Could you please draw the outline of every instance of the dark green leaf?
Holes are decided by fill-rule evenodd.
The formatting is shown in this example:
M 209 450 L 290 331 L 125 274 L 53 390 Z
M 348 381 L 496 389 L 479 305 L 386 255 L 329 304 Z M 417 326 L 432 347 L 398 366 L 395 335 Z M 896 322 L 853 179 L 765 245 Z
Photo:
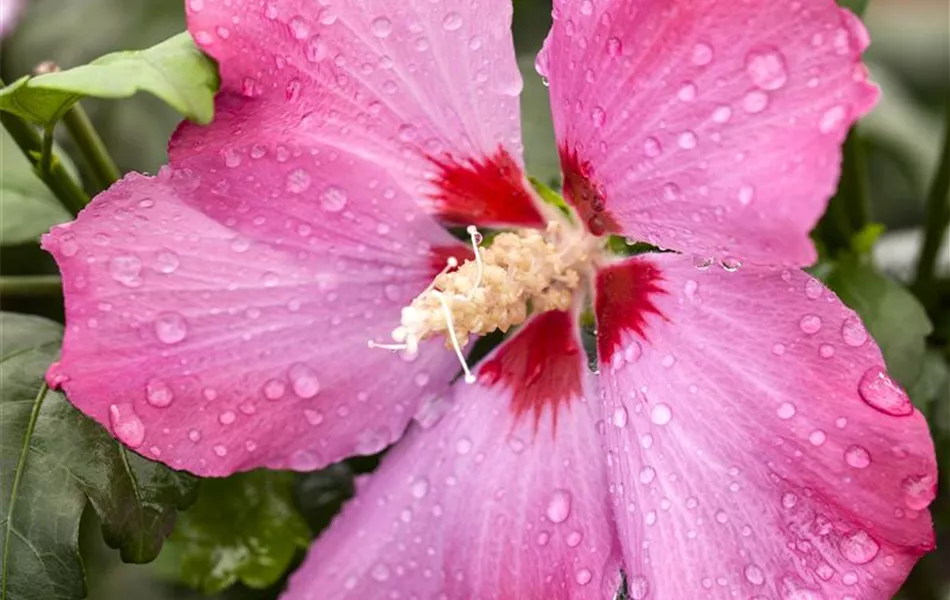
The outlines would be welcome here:
M 939 428 L 945 436 L 950 435 L 950 422 L 941 422 L 935 419 L 933 415 L 944 405 L 950 407 L 950 366 L 940 352 L 935 349 L 928 349 L 924 355 L 918 379 L 908 391 L 917 408 L 929 417 L 930 422 L 935 429 Z
M 857 15 L 862 16 L 868 5 L 871 0 L 838 0 L 838 4 L 843 7 L 847 8 Z
M 917 380 L 925 353 L 925 339 L 933 329 L 924 309 L 914 296 L 902 286 L 876 271 L 872 266 L 854 256 L 845 256 L 833 266 L 826 278 L 828 284 L 844 302 L 859 314 L 868 330 L 880 346 L 889 371 L 905 388 L 911 388 Z
M 6 130 L 0 127 L 0 213 L 3 217 L 0 221 L 0 245 L 13 245 L 36 241 L 40 235 L 55 225 L 72 219 L 71 215 L 59 202 L 45 185 L 34 173 L 31 165 Z M 74 173 L 76 169 L 70 164 L 66 164 L 66 169 Z M 66 161 L 65 155 L 59 154 Z
M 104 429 L 75 410 L 59 392 L 47 391 L 42 381 L 45 370 L 58 353 L 63 328 L 54 322 L 37 317 L 0 312 L 0 422 L 0 470 L 2 581 L 4 600 L 71 600 L 85 597 L 84 571 L 77 547 L 80 518 L 88 502 L 102 520 L 103 537 L 110 546 L 120 549 L 123 560 L 142 563 L 154 559 L 172 526 L 176 509 L 183 508 L 193 500 L 195 480 L 125 451 Z
M 299 548 L 306 548 L 311 540 L 310 529 L 293 504 L 293 474 L 284 472 L 256 471 L 219 479 L 204 480 L 197 504 L 181 515 L 159 562 L 162 571 L 177 580 L 206 593 L 217 593 L 239 581 L 251 588 L 265 588 L 276 582 L 285 573 Z
M 126 98 L 140 91 L 150 92 L 170 105 L 186 117 L 200 123 L 209 123 L 213 116 L 213 97 L 218 85 L 217 70 L 213 62 L 197 49 L 188 33 L 182 33 L 146 50 L 117 52 L 103 56 L 86 65 L 58 72 L 35 76 L 26 76 L 0 90 L 0 108 L 42 125 L 54 124 L 76 102 L 86 96 L 102 98 Z

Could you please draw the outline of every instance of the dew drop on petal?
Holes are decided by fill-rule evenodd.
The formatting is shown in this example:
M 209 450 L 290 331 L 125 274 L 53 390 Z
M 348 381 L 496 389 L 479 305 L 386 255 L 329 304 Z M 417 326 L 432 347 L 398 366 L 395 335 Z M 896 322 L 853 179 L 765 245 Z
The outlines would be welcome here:
M 644 484 L 649 484 L 654 480 L 656 475 L 656 471 L 652 467 L 646 466 L 641 469 L 639 473 L 639 481 Z
M 707 66 L 713 59 L 713 49 L 708 44 L 702 43 L 698 43 L 693 48 L 691 54 L 691 60 L 694 65 L 699 66 Z
M 292 171 L 287 175 L 286 182 L 286 188 L 288 192 L 300 194 L 306 191 L 310 187 L 312 179 L 310 174 L 306 171 L 298 168 Z
M 936 487 L 935 478 L 929 475 L 924 475 L 920 476 L 908 476 L 902 482 L 901 486 L 904 493 L 904 499 L 905 503 L 910 509 L 918 511 L 926 509 L 935 497 Z
M 828 134 L 841 129 L 846 119 L 847 113 L 845 107 L 841 106 L 835 106 L 824 113 L 819 122 L 819 130 L 821 133 Z
M 578 585 L 585 585 L 589 583 L 592 578 L 592 574 L 590 570 L 586 568 L 580 568 L 575 574 L 575 580 Z
M 562 489 L 557 489 L 552 494 L 548 502 L 545 512 L 548 519 L 552 522 L 557 524 L 565 521 L 570 516 L 572 501 L 572 497 L 569 491 Z
M 375 35 L 380 38 L 386 38 L 391 34 L 393 27 L 392 21 L 385 17 L 378 17 L 371 22 L 371 27 L 374 34 Z
M 642 575 L 631 575 L 628 580 L 628 592 L 632 600 L 644 600 L 649 595 L 650 588 L 648 580 Z
M 661 403 L 656 405 L 652 408 L 650 417 L 652 422 L 657 425 L 666 425 L 673 419 L 672 410 L 668 404 Z
M 345 190 L 337 186 L 332 185 L 327 187 L 321 192 L 320 199 L 321 208 L 329 212 L 340 212 L 346 205 L 348 200 L 348 196 Z
M 117 439 L 132 449 L 137 448 L 143 444 L 146 432 L 145 425 L 135 412 L 131 404 L 112 404 L 109 408 L 110 425 L 113 432 Z
M 822 321 L 820 317 L 814 314 L 810 314 L 802 317 L 799 324 L 802 331 L 808 335 L 812 335 L 816 333 L 821 329 Z
M 424 477 L 419 477 L 412 482 L 410 487 L 412 496 L 417 499 L 422 499 L 428 494 L 429 488 L 429 481 Z
M 458 13 L 453 11 L 446 14 L 442 21 L 443 28 L 447 31 L 455 31 L 461 28 L 463 24 L 463 17 Z
M 853 347 L 859 347 L 866 343 L 868 339 L 868 334 L 860 320 L 856 317 L 849 317 L 844 322 L 841 329 L 841 334 L 842 338 L 847 345 Z
M 745 95 L 742 101 L 742 106 L 745 111 L 751 114 L 756 114 L 762 112 L 768 106 L 769 100 L 769 96 L 765 92 L 758 90 L 754 90 Z
M 744 568 L 744 574 L 747 581 L 752 584 L 757 586 L 763 584 L 765 580 L 764 574 L 761 568 L 754 564 L 750 564 Z
M 270 400 L 277 400 L 284 396 L 286 388 L 285 384 L 279 380 L 275 379 L 271 379 L 265 383 L 262 390 L 265 397 Z
M 654 137 L 648 137 L 644 142 L 644 153 L 649 157 L 654 158 L 660 155 L 662 151 L 662 146 L 658 139 Z
M 871 456 L 867 449 L 858 445 L 849 445 L 844 452 L 844 457 L 847 464 L 856 469 L 863 469 L 868 467 L 871 462 Z
M 777 414 L 780 419 L 786 420 L 790 419 L 795 416 L 797 411 L 795 405 L 790 402 L 782 402 L 778 407 Z
M 146 384 L 146 400 L 149 405 L 158 408 L 163 408 L 167 407 L 172 403 L 173 397 L 173 393 L 170 387 L 163 381 L 157 378 L 151 378 Z
M 908 416 L 914 412 L 914 408 L 908 396 L 904 391 L 888 374 L 884 366 L 876 366 L 868 369 L 862 376 L 858 385 L 859 394 L 866 404 L 883 413 L 893 416 Z
M 861 565 L 866 564 L 875 558 L 879 552 L 880 546 L 868 533 L 862 530 L 857 530 L 843 536 L 839 542 L 839 549 L 846 560 L 854 564 Z
M 154 329 L 157 337 L 162 343 L 171 345 L 181 342 L 187 335 L 187 325 L 184 318 L 178 313 L 169 312 L 161 314 L 157 317 L 154 323 Z
M 611 421 L 616 427 L 621 428 L 625 427 L 628 422 L 628 412 L 624 406 L 619 406 L 614 409 L 612 416 Z
M 291 382 L 294 393 L 301 398 L 308 399 L 316 396 L 320 389 L 320 384 L 315 372 L 309 367 L 301 363 L 298 363 L 291 366 L 288 372 L 288 376 Z
M 109 265 L 109 271 L 113 280 L 129 287 L 136 287 L 141 284 L 140 274 L 142 269 L 142 263 L 140 259 L 134 256 L 118 256 L 111 259 Z
M 746 68 L 749 76 L 755 85 L 762 89 L 771 91 L 780 89 L 786 84 L 788 76 L 785 57 L 780 51 L 774 48 L 755 49 L 746 56 Z
M 818 281 L 809 277 L 805 283 L 805 294 L 809 299 L 814 300 L 820 298 L 823 293 L 824 289 L 823 285 Z

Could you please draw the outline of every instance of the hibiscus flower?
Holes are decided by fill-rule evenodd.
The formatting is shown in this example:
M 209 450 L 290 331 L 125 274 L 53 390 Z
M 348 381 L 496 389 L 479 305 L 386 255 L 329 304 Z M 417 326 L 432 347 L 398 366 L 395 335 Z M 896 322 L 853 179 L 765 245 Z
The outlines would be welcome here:
M 316 469 L 353 454 L 374 453 L 403 437 L 315 546 L 285 593 L 288 599 L 389 598 L 612 598 L 624 584 L 631 598 L 888 598 L 934 541 L 928 507 L 935 491 L 935 460 L 925 420 L 886 373 L 880 352 L 854 313 L 800 267 L 815 260 L 808 234 L 835 188 L 843 136 L 877 98 L 859 58 L 868 38 L 859 20 L 830 1 L 559 0 L 538 68 L 548 81 L 570 217 L 540 202 L 523 174 L 518 108 L 521 83 L 510 36 L 510 1 L 189 0 L 189 29 L 197 43 L 220 63 L 222 85 L 212 126 L 182 125 L 170 143 L 170 164 L 154 177 L 132 174 L 98 197 L 71 225 L 58 227 L 43 240 L 63 270 L 68 324 L 62 359 L 49 373 L 74 404 L 143 455 L 207 477 L 258 467 Z M 471 368 L 465 356 L 468 338 L 511 327 L 509 339 Z M 623 258 L 606 251 L 608 233 L 678 251 Z M 579 336 L 579 314 L 590 305 L 596 320 L 597 372 L 591 372 Z M 470 244 L 450 236 L 445 223 L 470 227 Z M 487 245 L 477 227 L 505 229 Z

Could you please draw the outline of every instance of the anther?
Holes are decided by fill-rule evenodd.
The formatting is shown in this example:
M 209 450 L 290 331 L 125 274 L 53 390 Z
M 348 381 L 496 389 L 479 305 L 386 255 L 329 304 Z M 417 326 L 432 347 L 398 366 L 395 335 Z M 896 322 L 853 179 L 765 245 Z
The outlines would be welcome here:
M 453 322 L 452 314 L 447 302 L 441 292 L 435 292 L 435 297 L 440 301 L 446 322 L 447 330 L 451 343 L 463 370 L 465 374 L 464 380 L 468 383 L 475 383 L 475 377 L 471 372 L 467 364 L 457 338 Z

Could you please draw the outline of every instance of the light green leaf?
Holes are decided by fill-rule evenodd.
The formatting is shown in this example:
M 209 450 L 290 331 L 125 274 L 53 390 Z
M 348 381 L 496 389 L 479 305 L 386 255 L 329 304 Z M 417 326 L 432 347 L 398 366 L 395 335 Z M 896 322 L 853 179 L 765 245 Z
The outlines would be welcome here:
M 838 0 L 839 5 L 850 10 L 858 16 L 862 16 L 868 5 L 871 0 Z
M 826 278 L 826 282 L 844 302 L 859 314 L 868 330 L 880 347 L 889 371 L 904 387 L 910 389 L 918 379 L 925 353 L 925 340 L 932 330 L 932 325 L 923 307 L 907 289 L 874 269 L 871 265 L 853 256 L 846 256 L 835 264 Z
M 103 56 L 86 65 L 58 72 L 35 76 L 25 76 L 0 90 L 0 110 L 11 112 L 38 124 L 49 125 L 57 122 L 71 106 L 85 96 L 116 99 L 129 97 L 140 91 L 149 92 L 167 103 L 188 118 L 203 124 L 210 122 L 213 116 L 213 97 L 218 85 L 217 70 L 213 61 L 197 49 L 188 33 L 182 33 L 146 50 L 117 52 Z
M 173 525 L 176 510 L 186 507 L 193 499 L 196 480 L 133 454 L 118 444 L 101 426 L 82 415 L 59 393 L 47 390 L 42 378 L 50 362 L 58 356 L 63 327 L 43 318 L 0 312 L 0 464 L 0 577 L 3 600 L 78 600 L 85 597 L 86 582 L 78 546 L 79 521 L 88 503 L 102 520 L 102 536 L 111 547 L 118 548 L 126 562 L 147 562 L 157 555 L 164 538 Z
M 36 241 L 38 237 L 54 225 L 68 221 L 72 218 L 70 214 L 59 202 L 46 186 L 34 173 L 32 167 L 12 138 L 5 129 L 0 128 L 0 215 L 0 245 L 14 245 Z M 64 167 L 75 177 L 75 167 L 67 162 Z M 64 154 L 58 153 L 62 161 L 69 161 Z
M 543 81 L 534 68 L 534 54 L 526 54 L 518 57 L 518 63 L 524 82 L 524 86 L 521 96 L 522 136 L 525 149 L 525 160 L 528 173 L 547 186 L 559 187 L 561 178 L 560 164 L 554 132 L 549 99 L 548 90 Z
M 219 592 L 239 581 L 251 588 L 262 589 L 274 584 L 287 570 L 298 549 L 307 547 L 311 540 L 310 530 L 293 503 L 293 476 L 290 472 L 260 471 L 232 475 L 225 479 L 208 479 L 203 482 L 199 499 L 193 507 L 180 515 L 178 522 L 157 564 L 164 575 L 209 594 Z

